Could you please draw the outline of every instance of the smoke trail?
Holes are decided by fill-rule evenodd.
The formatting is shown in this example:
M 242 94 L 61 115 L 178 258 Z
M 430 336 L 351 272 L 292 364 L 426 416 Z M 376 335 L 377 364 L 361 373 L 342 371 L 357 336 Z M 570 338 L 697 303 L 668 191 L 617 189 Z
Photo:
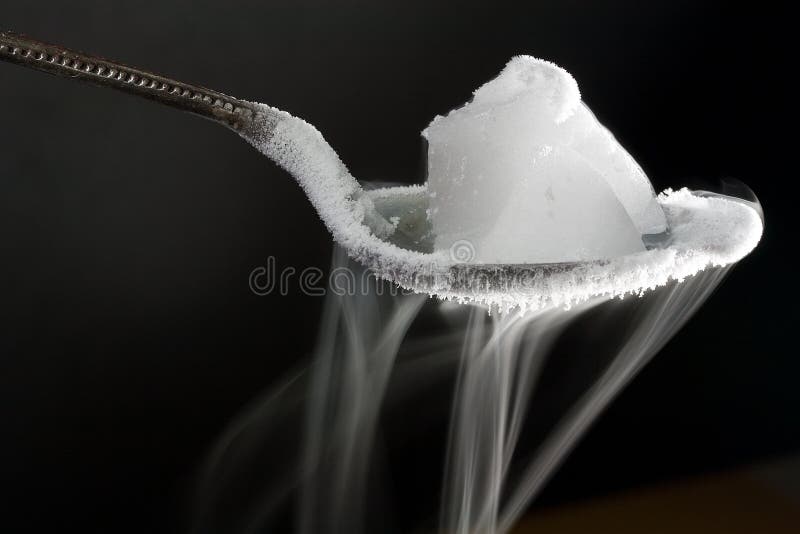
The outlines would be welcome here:
M 296 530 L 300 532 L 340 532 L 355 533 L 363 531 L 365 491 L 379 412 L 401 342 L 427 297 L 419 294 L 400 294 L 386 290 L 385 283 L 365 274 L 362 267 L 337 248 L 334 255 L 332 270 L 347 273 L 348 287 L 328 292 L 316 348 L 311 363 L 271 389 L 254 402 L 228 426 L 207 458 L 202 470 L 195 499 L 193 529 L 197 533 L 257 533 L 278 522 L 293 498 L 296 502 Z M 458 340 L 452 333 L 411 348 L 413 352 L 425 354 L 425 365 L 417 363 L 415 373 L 430 374 L 435 360 L 453 361 L 449 353 Z
M 485 310 L 474 308 L 467 331 L 453 406 L 441 522 L 445 532 L 491 532 L 495 530 L 503 487 L 531 393 L 550 346 L 566 322 L 580 310 L 549 309 L 520 316 L 487 317 Z M 488 321 L 491 333 L 487 343 L 478 336 Z M 581 310 L 591 306 L 587 303 Z
M 289 510 L 294 509 L 293 530 L 300 532 L 375 532 L 376 518 L 370 512 L 373 496 L 374 445 L 382 404 L 389 388 L 410 400 L 426 383 L 455 373 L 439 523 L 443 532 L 507 532 L 598 415 L 648 361 L 692 315 L 723 278 L 727 269 L 713 269 L 627 302 L 635 307 L 634 320 L 612 354 L 587 354 L 595 362 L 610 362 L 593 375 L 595 379 L 534 446 L 520 440 L 524 429 L 539 421 L 525 419 L 538 400 L 537 391 L 550 385 L 545 371 L 569 324 L 590 311 L 604 318 L 623 303 L 600 298 L 570 310 L 551 308 L 523 315 L 489 316 L 484 308 L 441 304 L 419 295 L 388 295 L 373 278 L 366 291 L 329 292 L 313 361 L 267 393 L 229 426 L 208 459 L 199 486 L 194 521 L 194 532 L 235 534 L 273 531 L 291 521 Z M 421 309 L 435 309 L 448 323 L 442 335 L 406 335 Z M 351 269 L 360 280 L 361 269 L 337 249 L 332 267 Z
M 381 303 L 373 290 L 366 294 L 344 295 L 331 295 L 312 375 L 306 429 L 302 495 L 298 518 L 299 532 L 361 532 L 364 496 L 372 442 L 381 404 L 400 343 L 426 297 L 416 294 L 391 296 L 388 310 L 381 310 Z M 348 264 L 344 253 L 337 249 L 334 265 Z M 356 270 L 357 279 L 362 279 L 360 267 L 350 262 L 349 268 Z M 382 283 L 372 278 L 373 285 Z
M 693 315 L 722 281 L 730 268 L 726 267 L 704 271 L 680 283 L 675 283 L 649 296 L 650 301 L 644 308 L 641 321 L 635 328 L 630 337 L 598 380 L 586 392 L 566 415 L 536 452 L 530 464 L 505 505 L 497 530 L 503 532 L 509 530 L 518 517 L 594 420 L 619 392 Z
M 724 277 L 728 269 L 720 268 L 703 272 L 681 283 L 675 283 L 643 298 L 639 304 L 638 322 L 631 328 L 629 337 L 597 379 L 545 438 L 515 484 L 509 486 L 509 470 L 528 403 L 553 342 L 560 332 L 572 319 L 609 299 L 599 299 L 572 310 L 550 309 L 521 317 L 503 317 L 491 321 L 492 332 L 487 344 L 475 343 L 469 335 L 485 327 L 485 317 L 478 312 L 467 331 L 454 405 L 441 519 L 442 532 L 473 533 L 507 532 L 516 520 L 589 426 L 614 397 L 695 312 Z

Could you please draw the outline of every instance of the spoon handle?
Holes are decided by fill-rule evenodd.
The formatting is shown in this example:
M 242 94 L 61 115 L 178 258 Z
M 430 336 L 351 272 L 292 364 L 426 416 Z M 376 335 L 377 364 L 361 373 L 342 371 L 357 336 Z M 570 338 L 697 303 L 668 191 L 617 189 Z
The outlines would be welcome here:
M 97 86 L 108 87 L 139 96 L 213 120 L 237 131 L 241 131 L 250 127 L 255 111 L 250 103 L 201 87 L 181 82 L 103 58 L 69 50 L 60 46 L 48 44 L 20 35 L 8 32 L 0 32 L 0 60 L 13 63 L 52 74 L 80 80 Z

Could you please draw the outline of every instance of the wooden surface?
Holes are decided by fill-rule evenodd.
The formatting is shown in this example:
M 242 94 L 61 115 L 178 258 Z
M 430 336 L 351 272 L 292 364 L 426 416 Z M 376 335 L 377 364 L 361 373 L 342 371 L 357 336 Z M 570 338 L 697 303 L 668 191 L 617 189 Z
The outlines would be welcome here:
M 755 533 L 800 533 L 800 457 L 759 467 L 672 483 L 657 487 L 641 489 L 573 505 L 544 510 L 524 518 L 513 532 L 517 534 L 535 533 L 539 534 L 604 533 L 624 534 L 699 533 L 746 534 Z

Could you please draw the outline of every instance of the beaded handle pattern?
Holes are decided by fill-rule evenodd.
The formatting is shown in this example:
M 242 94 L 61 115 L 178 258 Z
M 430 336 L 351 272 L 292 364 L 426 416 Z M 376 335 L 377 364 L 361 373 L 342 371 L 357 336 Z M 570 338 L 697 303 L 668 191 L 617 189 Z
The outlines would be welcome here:
M 255 115 L 254 107 L 249 103 L 212 90 L 178 81 L 102 58 L 66 49 L 60 46 L 47 44 L 24 36 L 0 31 L 0 60 L 6 61 L 56 75 L 80 80 L 95 85 L 112 88 L 139 96 L 219 122 L 237 131 L 241 131 L 250 127 Z

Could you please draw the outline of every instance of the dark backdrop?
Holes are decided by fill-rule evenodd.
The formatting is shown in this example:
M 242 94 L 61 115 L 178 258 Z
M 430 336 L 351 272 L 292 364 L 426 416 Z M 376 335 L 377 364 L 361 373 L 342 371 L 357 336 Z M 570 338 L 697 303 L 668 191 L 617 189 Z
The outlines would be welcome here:
M 307 119 L 323 132 L 360 180 L 420 181 L 421 130 L 432 117 L 464 101 L 514 54 L 527 53 L 555 61 L 575 74 L 587 103 L 644 167 L 657 189 L 685 184 L 715 187 L 720 178 L 736 178 L 752 186 L 766 210 L 766 233 L 759 248 L 736 267 L 718 292 L 599 421 L 544 493 L 541 506 L 696 473 L 714 471 L 794 451 L 800 446 L 798 365 L 795 341 L 797 287 L 790 248 L 796 244 L 795 133 L 787 72 L 795 67 L 786 12 L 766 1 L 734 7 L 728 2 L 483 2 L 474 5 L 397 2 L 118 2 L 81 0 L 31 3 L 2 1 L 2 28 L 121 60 L 245 98 L 264 101 Z M 7 532 L 176 532 L 185 528 L 186 499 L 202 456 L 237 410 L 307 355 L 314 342 L 322 299 L 300 295 L 258 297 L 248 290 L 248 273 L 274 255 L 279 266 L 328 266 L 330 238 L 294 182 L 234 135 L 217 125 L 124 95 L 0 64 L 0 472 L 0 530 Z

